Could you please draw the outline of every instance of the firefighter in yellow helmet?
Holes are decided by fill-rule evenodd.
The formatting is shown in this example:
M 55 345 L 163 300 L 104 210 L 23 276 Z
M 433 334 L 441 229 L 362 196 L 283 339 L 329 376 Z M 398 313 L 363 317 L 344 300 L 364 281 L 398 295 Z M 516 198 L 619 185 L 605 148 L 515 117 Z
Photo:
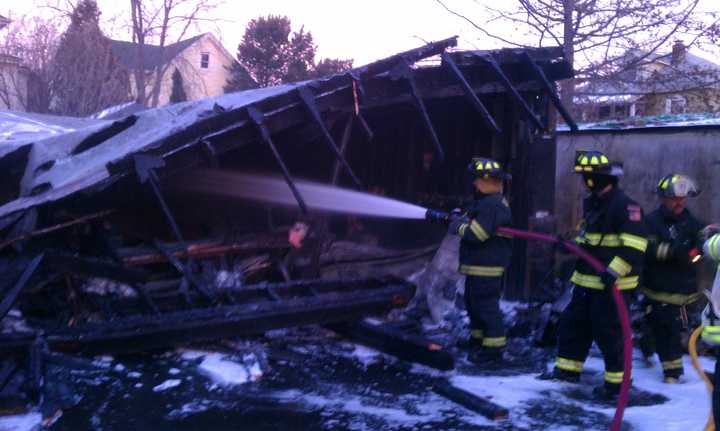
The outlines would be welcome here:
M 630 302 L 633 293 L 638 284 L 647 245 L 646 233 L 642 220 L 642 209 L 618 187 L 618 178 L 622 173 L 622 165 L 611 162 L 606 155 L 598 151 L 579 151 L 576 155 L 574 171 L 582 176 L 583 183 L 591 194 L 584 200 L 583 219 L 576 241 L 585 250 L 607 266 L 608 272 L 599 273 L 581 259 L 577 262 L 571 280 L 574 286 L 572 299 L 561 315 L 558 331 L 558 354 L 551 378 L 579 383 L 584 363 L 593 342 L 597 343 L 603 355 L 605 365 L 604 384 L 595 390 L 596 395 L 602 398 L 612 398 L 618 394 L 623 377 L 622 340 L 620 322 L 610 289 L 616 282 L 626 302 Z
M 459 259 L 459 272 L 466 276 L 464 298 L 470 320 L 471 334 L 469 360 L 478 364 L 486 365 L 501 360 L 506 341 L 502 312 L 498 306 L 503 286 L 503 277 L 511 257 L 511 240 L 507 237 L 497 234 L 496 228 L 511 225 L 511 212 L 508 204 L 503 195 L 503 181 L 510 177 L 502 168 L 499 162 L 486 158 L 473 158 L 468 168 L 475 189 L 474 200 L 469 208 L 466 216 L 454 218 L 449 225 L 449 233 L 461 236 Z
M 697 283 L 697 264 L 702 256 L 701 252 L 702 244 L 701 231 L 704 225 L 685 207 L 687 199 L 698 195 L 700 191 L 692 179 L 682 174 L 670 174 L 660 179 L 657 188 L 657 193 L 661 201 L 660 206 L 645 217 L 649 242 L 643 276 L 643 303 L 646 330 L 641 338 L 640 346 L 646 358 L 650 358 L 656 349 L 662 365 L 665 383 L 677 383 L 680 376 L 684 373 L 682 360 L 683 350 L 681 339 L 682 330 L 688 326 L 686 306 L 700 299 Z

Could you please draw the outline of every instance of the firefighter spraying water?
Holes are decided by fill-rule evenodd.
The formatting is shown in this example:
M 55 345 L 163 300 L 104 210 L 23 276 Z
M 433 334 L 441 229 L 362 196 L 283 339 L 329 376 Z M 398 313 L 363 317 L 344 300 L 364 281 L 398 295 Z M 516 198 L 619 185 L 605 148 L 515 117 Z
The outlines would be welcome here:
M 476 158 L 469 167 L 477 195 L 472 205 L 466 210 L 445 211 L 430 209 L 388 198 L 306 181 L 296 181 L 295 186 L 307 208 L 321 211 L 381 217 L 426 220 L 448 226 L 448 233 L 461 236 L 460 260 L 460 272 L 466 275 L 466 303 L 470 314 L 473 339 L 470 344 L 476 346 L 468 357 L 474 362 L 483 363 L 500 359 L 505 342 L 502 316 L 497 305 L 501 290 L 500 280 L 509 262 L 509 238 L 556 243 L 581 259 L 583 268 L 607 284 L 610 301 L 615 303 L 619 326 L 622 330 L 623 343 L 617 352 L 624 358 L 613 358 L 618 369 L 626 373 L 612 371 L 619 376 L 612 383 L 620 387 L 616 413 L 610 430 L 619 430 L 629 390 L 632 346 L 629 319 L 625 303 L 614 282 L 615 278 L 628 272 L 618 267 L 618 258 L 607 263 L 582 246 L 553 235 L 518 230 L 510 227 L 510 211 L 502 194 L 502 183 L 508 176 L 495 160 Z M 184 184 L 183 188 L 191 191 L 281 205 L 296 205 L 296 197 L 283 179 L 210 170 L 204 170 L 194 176 L 192 183 Z M 603 184 L 602 172 L 600 177 L 587 176 L 588 187 L 592 188 Z M 609 166 L 606 155 L 597 158 Z M 588 168 L 595 167 L 590 156 Z M 608 263 L 613 270 L 608 273 Z

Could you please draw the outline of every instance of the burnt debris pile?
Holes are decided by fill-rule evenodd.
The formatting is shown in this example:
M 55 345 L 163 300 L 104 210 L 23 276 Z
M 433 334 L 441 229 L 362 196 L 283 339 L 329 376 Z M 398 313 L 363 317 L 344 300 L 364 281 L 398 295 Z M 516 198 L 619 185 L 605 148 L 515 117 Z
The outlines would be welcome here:
M 395 354 L 418 357 L 438 368 L 453 366 L 448 358 L 427 353 L 443 349 L 420 338 L 406 336 L 399 327 L 375 327 L 352 322 L 408 305 L 416 288 L 405 279 L 430 261 L 445 233 L 442 227 L 428 225 L 422 220 L 382 220 L 362 215 L 333 216 L 308 210 L 299 179 L 345 187 L 440 209 L 461 205 L 466 189 L 463 166 L 474 155 L 493 154 L 512 170 L 514 181 L 509 193 L 518 227 L 527 227 L 533 213 L 552 210 L 553 195 L 533 193 L 553 178 L 554 147 L 546 142 L 555 120 L 554 106 L 572 128 L 575 124 L 560 104 L 552 82 L 573 75 L 559 48 L 453 51 L 455 37 L 416 48 L 341 74 L 316 80 L 227 94 L 219 97 L 97 119 L 66 118 L 24 113 L 0 113 L 0 352 L 0 396 L 39 399 L 44 392 L 48 362 L 79 365 L 73 355 L 141 351 L 196 341 L 257 334 L 276 328 L 312 324 L 329 325 L 343 335 L 380 347 L 404 338 L 407 348 Z M 201 190 L 207 171 L 280 176 L 294 206 L 277 206 L 270 200 Z M 520 300 L 528 295 L 523 271 L 514 271 L 521 278 L 509 281 L 509 296 Z M 534 254 L 518 242 L 513 265 L 522 269 Z M 217 189 L 234 184 L 211 184 Z

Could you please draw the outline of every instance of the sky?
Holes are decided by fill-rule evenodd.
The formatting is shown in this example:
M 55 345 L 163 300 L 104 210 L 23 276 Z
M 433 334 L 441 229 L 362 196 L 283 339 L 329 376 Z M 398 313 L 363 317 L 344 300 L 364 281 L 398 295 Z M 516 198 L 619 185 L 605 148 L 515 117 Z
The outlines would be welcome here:
M 353 58 L 357 66 L 409 49 L 423 45 L 427 41 L 434 41 L 457 35 L 459 39 L 459 47 L 465 49 L 495 49 L 502 46 L 499 42 L 482 36 L 480 32 L 457 17 L 451 15 L 435 0 L 225 0 L 224 4 L 216 9 L 214 15 L 221 19 L 216 24 L 194 32 L 211 31 L 217 35 L 230 53 L 235 54 L 245 28 L 249 20 L 256 17 L 277 14 L 289 16 L 295 31 L 302 26 L 313 34 L 319 58 Z M 51 12 L 41 6 L 53 1 L 64 3 L 73 0 L 0 0 L 0 14 L 19 15 Z M 463 10 L 469 16 L 479 22 L 483 20 L 481 5 L 502 2 L 502 0 L 444 0 L 449 6 Z M 126 15 L 128 0 L 97 0 L 105 19 L 115 15 Z M 720 0 L 701 0 L 700 9 L 720 11 Z M 523 36 L 509 28 L 498 27 L 516 41 Z M 127 38 L 126 32 L 118 29 L 111 35 L 117 39 Z

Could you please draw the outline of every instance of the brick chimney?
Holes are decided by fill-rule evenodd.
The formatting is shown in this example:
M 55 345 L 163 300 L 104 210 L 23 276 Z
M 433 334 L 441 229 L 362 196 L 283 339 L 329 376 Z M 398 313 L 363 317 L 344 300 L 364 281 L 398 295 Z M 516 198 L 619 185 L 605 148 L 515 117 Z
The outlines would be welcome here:
M 673 45 L 672 49 L 671 60 L 671 65 L 677 65 L 683 62 L 685 59 L 687 51 L 687 48 L 681 40 L 676 40 Z

